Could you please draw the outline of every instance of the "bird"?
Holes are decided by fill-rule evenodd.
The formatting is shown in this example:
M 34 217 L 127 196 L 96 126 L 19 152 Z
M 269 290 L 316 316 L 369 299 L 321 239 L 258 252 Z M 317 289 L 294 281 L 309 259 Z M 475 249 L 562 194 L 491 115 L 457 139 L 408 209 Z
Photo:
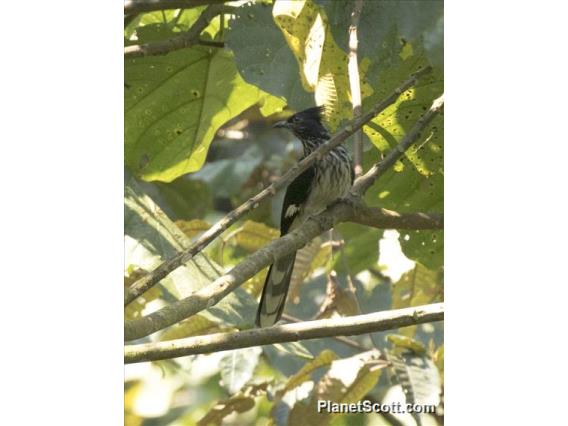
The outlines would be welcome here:
M 354 180 L 354 171 L 351 158 L 346 148 L 339 145 L 317 160 L 291 182 L 286 191 L 281 211 L 280 228 L 281 237 L 294 230 L 309 218 L 321 212 L 338 199 L 343 198 L 348 194 Z M 268 327 L 274 325 L 280 318 L 284 308 L 296 257 L 296 251 L 276 260 L 270 267 L 265 281 L 256 317 L 256 327 Z M 296 113 L 285 120 L 275 123 L 273 127 L 288 129 L 300 140 L 303 148 L 303 159 L 320 146 L 330 139 L 330 134 L 321 121 L 325 110 L 325 106 L 317 106 Z

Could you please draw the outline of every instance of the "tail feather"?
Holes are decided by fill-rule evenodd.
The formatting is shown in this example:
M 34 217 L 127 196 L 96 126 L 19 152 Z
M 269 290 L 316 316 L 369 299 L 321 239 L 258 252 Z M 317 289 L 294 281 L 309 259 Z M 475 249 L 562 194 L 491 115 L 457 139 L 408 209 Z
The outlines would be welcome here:
M 256 325 L 260 327 L 267 327 L 272 325 L 280 319 L 283 311 L 295 261 L 296 253 L 294 253 L 277 260 L 270 268 L 264 285 L 256 319 Z

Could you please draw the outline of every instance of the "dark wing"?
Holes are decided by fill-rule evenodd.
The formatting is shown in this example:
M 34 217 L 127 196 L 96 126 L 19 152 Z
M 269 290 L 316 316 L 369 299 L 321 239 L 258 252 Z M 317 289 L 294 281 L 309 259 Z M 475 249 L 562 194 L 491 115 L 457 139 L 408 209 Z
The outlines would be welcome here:
M 314 177 L 315 177 L 315 171 L 314 167 L 310 167 L 302 173 L 288 186 L 284 199 L 281 215 L 281 236 L 285 235 L 288 231 L 294 220 L 298 215 L 302 206 L 303 206 L 307 199 L 311 190 Z
M 296 254 L 295 252 L 277 260 L 269 269 L 263 289 L 256 319 L 256 324 L 261 327 L 271 326 L 278 321 L 283 311 L 295 261 Z M 302 173 L 288 186 L 284 199 L 281 216 L 281 237 L 289 231 L 292 224 L 301 212 L 302 208 L 309 195 L 315 174 L 314 168 L 312 166 Z

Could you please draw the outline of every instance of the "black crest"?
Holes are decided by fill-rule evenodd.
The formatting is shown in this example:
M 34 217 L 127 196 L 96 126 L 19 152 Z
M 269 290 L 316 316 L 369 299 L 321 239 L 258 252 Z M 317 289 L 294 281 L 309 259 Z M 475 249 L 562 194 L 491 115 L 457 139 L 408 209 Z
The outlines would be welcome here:
M 292 116 L 291 119 L 293 118 L 295 119 L 291 121 L 315 121 L 322 125 L 322 119 L 325 113 L 325 106 L 316 106 L 299 112 Z
M 322 122 L 323 115 L 325 111 L 325 106 L 316 106 L 296 113 L 286 120 L 286 124 L 282 126 L 292 130 L 295 135 L 301 140 L 305 147 L 307 142 L 311 145 L 325 142 L 325 140 L 329 139 L 329 134 Z

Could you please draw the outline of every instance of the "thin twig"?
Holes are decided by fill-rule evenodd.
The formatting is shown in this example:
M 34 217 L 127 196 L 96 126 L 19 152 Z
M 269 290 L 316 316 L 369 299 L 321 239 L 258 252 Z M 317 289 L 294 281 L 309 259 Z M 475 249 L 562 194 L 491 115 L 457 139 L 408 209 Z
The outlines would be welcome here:
M 234 9 L 220 4 L 216 4 L 207 7 L 201 14 L 192 26 L 188 31 L 179 36 L 168 39 L 136 45 L 128 46 L 124 48 L 124 59 L 153 55 L 163 55 L 176 50 L 190 47 L 197 44 L 206 44 L 212 46 L 219 47 L 218 42 L 207 42 L 200 39 L 200 34 L 209 24 L 214 17 L 221 13 L 228 13 Z
M 162 360 L 190 355 L 203 354 L 221 351 L 264 345 L 327 337 L 354 335 L 390 330 L 402 327 L 444 320 L 444 303 L 437 303 L 428 305 L 347 317 L 335 318 L 289 324 L 236 332 L 219 333 L 163 342 L 125 346 L 124 363 L 132 363 Z
M 367 173 L 356 181 L 352 190 L 354 193 L 360 195 L 366 192 L 376 179 L 392 166 L 420 136 L 421 133 L 442 109 L 444 105 L 444 98 L 442 94 L 440 97 L 435 100 L 429 110 L 424 114 L 420 118 L 397 146 L 389 152 L 389 154 L 382 160 L 373 165 Z
M 125 306 L 152 287 L 176 269 L 190 260 L 242 216 L 257 207 L 263 200 L 276 194 L 277 191 L 285 187 L 319 158 L 344 141 L 356 131 L 389 106 L 393 104 L 403 92 L 415 85 L 418 79 L 431 71 L 429 66 L 418 71 L 387 97 L 378 103 L 368 112 L 348 125 L 338 132 L 326 143 L 322 145 L 308 156 L 294 166 L 278 179 L 262 191 L 239 206 L 216 223 L 196 240 L 190 247 L 164 262 L 151 272 L 134 283 L 125 293 Z
M 354 120 L 361 115 L 361 100 L 360 77 L 358 66 L 358 56 L 357 52 L 358 46 L 358 40 L 357 33 L 360 15 L 363 7 L 363 0 L 355 0 L 351 17 L 351 24 L 349 28 L 349 44 L 348 71 Z M 354 135 L 354 168 L 356 177 L 360 176 L 363 172 L 362 163 L 363 153 L 362 134 L 362 130 L 358 130 Z

